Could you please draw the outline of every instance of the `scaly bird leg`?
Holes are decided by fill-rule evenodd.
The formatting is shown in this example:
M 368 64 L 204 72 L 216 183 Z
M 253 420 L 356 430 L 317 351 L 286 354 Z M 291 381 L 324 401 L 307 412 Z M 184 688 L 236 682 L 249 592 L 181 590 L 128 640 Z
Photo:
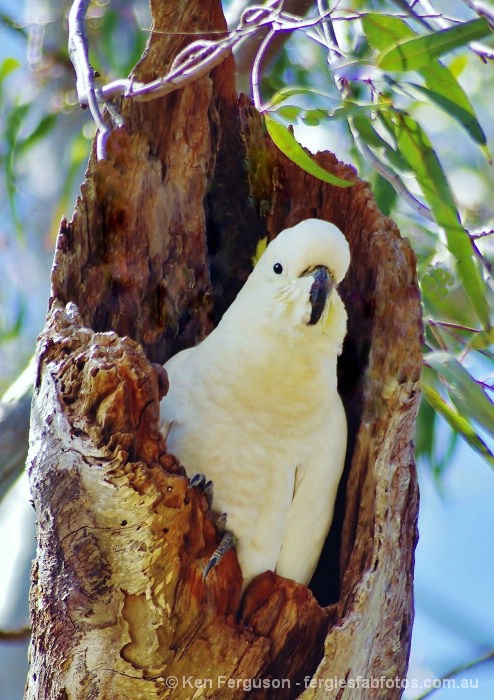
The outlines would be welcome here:
M 218 518 L 216 522 L 217 527 L 222 536 L 220 543 L 210 558 L 203 572 L 202 577 L 204 580 L 214 567 L 218 565 L 225 553 L 235 546 L 237 540 L 233 532 L 226 527 L 227 519 L 227 513 L 222 513 Z M 191 478 L 189 484 L 190 488 L 202 488 L 205 495 L 210 509 L 212 508 L 214 486 L 211 480 L 206 481 L 205 474 L 198 473 Z
M 213 568 L 218 565 L 223 557 L 229 550 L 235 546 L 237 539 L 232 531 L 226 528 L 227 514 L 222 512 L 216 523 L 219 530 L 222 534 L 222 538 L 217 548 L 210 558 L 203 572 L 202 577 L 204 580 Z

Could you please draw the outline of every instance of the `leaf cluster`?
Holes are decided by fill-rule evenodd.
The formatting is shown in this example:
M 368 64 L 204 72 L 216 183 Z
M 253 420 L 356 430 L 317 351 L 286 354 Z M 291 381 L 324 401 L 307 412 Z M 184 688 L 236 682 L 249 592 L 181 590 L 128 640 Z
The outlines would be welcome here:
M 347 2 L 345 10 L 329 9 L 320 25 L 330 24 L 332 30 L 309 35 L 324 47 L 324 60 L 319 62 L 317 77 L 313 66 L 304 74 L 300 64 L 296 67 L 300 85 L 282 85 L 282 76 L 291 72 L 294 53 L 292 46 L 278 61 L 273 84 L 266 77 L 262 89 L 269 97 L 264 105 L 267 130 L 280 149 L 308 172 L 335 185 L 348 186 L 326 173 L 318 172 L 309 154 L 297 144 L 292 129 L 314 126 L 345 129 L 353 156 L 372 181 L 381 209 L 412 229 L 411 241 L 417 254 L 425 322 L 424 370 L 421 384 L 425 401 L 420 414 L 417 448 L 439 471 L 448 460 L 440 457 L 436 444 L 438 415 L 493 467 L 494 411 L 491 380 L 481 381 L 476 375 L 492 364 L 492 248 L 482 251 L 483 234 L 477 234 L 464 223 L 470 214 L 461 207 L 444 162 L 451 163 L 451 155 L 437 131 L 430 128 L 431 113 L 447 125 L 454 121 L 462 141 L 462 160 L 479 164 L 492 188 L 491 160 L 486 129 L 478 115 L 479 96 L 462 84 L 458 75 L 469 61 L 476 61 L 479 71 L 494 54 L 488 45 L 478 45 L 479 39 L 492 43 L 492 19 L 479 11 L 459 19 L 439 15 L 429 16 L 419 3 L 382 2 Z M 493 206 L 479 213 L 482 225 L 492 230 Z M 453 436 L 447 456 L 457 443 Z M 326 83 L 321 85 L 320 75 L 326 76 Z M 492 64 L 487 63 L 484 68 L 492 71 Z

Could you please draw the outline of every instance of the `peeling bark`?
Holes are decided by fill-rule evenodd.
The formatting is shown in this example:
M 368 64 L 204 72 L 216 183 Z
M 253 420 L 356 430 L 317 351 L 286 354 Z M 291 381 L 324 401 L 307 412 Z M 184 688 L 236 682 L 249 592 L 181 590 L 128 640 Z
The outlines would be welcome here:
M 320 164 L 355 184 L 342 190 L 316 180 L 286 159 L 262 133 L 260 118 L 245 99 L 237 100 L 233 85 L 233 66 L 230 60 L 190 87 L 150 103 L 122 102 L 125 126 L 110 136 L 107 161 L 98 163 L 92 157 L 72 221 L 61 224 L 53 270 L 50 312 L 38 346 L 38 373 L 33 403 L 29 471 L 38 524 L 38 551 L 31 594 L 33 644 L 26 698 L 132 698 L 245 697 L 245 680 L 287 679 L 291 687 L 251 690 L 250 697 L 398 698 L 401 688 L 347 689 L 323 684 L 332 679 L 402 677 L 406 674 L 413 608 L 412 583 L 418 497 L 412 443 L 418 400 L 421 333 L 420 308 L 413 253 L 392 222 L 378 211 L 368 186 L 330 154 L 319 154 Z M 340 289 L 349 313 L 349 330 L 339 368 L 339 382 L 350 425 L 349 451 L 334 524 L 310 590 L 268 572 L 255 579 L 240 602 L 241 573 L 233 550 L 203 582 L 202 570 L 219 541 L 203 493 L 189 487 L 186 476 L 158 433 L 159 398 L 166 390 L 166 375 L 153 362 L 163 363 L 172 353 L 201 339 L 221 316 L 248 275 L 257 241 L 310 216 L 335 222 L 349 239 L 352 256 L 350 271 Z M 159 3 L 152 3 L 155 32 L 135 75 L 141 80 L 159 76 L 188 39 L 179 32 L 225 28 L 219 2 Z M 206 682 L 202 689 L 188 685 L 188 678 Z M 171 676 L 179 679 L 176 689 L 169 686 Z M 158 32 L 173 27 L 173 36 Z
M 198 489 L 190 488 L 183 469 L 168 452 L 158 428 L 159 400 L 167 386 L 162 367 L 152 369 L 139 344 L 112 332 L 96 333 L 84 327 L 75 305 L 55 302 L 39 344 L 41 367 L 33 410 L 30 478 L 38 520 L 38 550 L 32 590 L 33 656 L 27 697 L 130 698 L 188 697 L 166 688 L 166 677 L 234 677 L 242 667 L 248 677 L 265 672 L 270 662 L 276 670 L 276 659 L 267 653 L 272 646 L 283 659 L 291 636 L 298 639 L 307 629 L 310 644 L 315 629 L 323 634 L 325 615 L 308 590 L 287 581 L 280 587 L 274 585 L 275 576 L 268 573 L 256 581 L 238 623 L 235 616 L 240 599 L 241 573 L 233 550 L 227 554 L 220 568 L 203 581 L 201 572 L 218 543 L 214 526 L 208 516 L 206 499 Z M 280 609 L 291 604 L 294 613 L 289 620 L 280 617 Z M 301 668 L 292 662 L 295 676 Z

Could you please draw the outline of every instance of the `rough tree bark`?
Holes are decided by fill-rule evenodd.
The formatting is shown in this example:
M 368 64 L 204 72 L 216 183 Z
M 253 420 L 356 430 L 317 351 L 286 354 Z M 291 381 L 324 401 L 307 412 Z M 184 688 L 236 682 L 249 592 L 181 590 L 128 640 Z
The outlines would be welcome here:
M 38 523 L 38 549 L 32 577 L 31 606 L 33 638 L 26 698 L 133 698 L 244 697 L 249 679 L 285 679 L 283 686 L 251 690 L 250 697 L 397 698 L 402 690 L 389 680 L 406 675 L 413 607 L 412 582 L 418 498 L 412 442 L 418 400 L 421 324 L 414 255 L 391 221 L 380 214 L 368 186 L 330 154 L 319 154 L 321 164 L 355 184 L 340 190 L 314 179 L 285 158 L 262 133 L 260 118 L 245 99 L 236 100 L 232 61 L 227 61 L 205 78 L 179 92 L 148 104 L 122 103 L 125 126 L 111 135 L 106 162 L 91 161 L 71 223 L 61 222 L 52 276 L 52 296 L 46 326 L 39 340 L 28 468 Z M 268 572 L 255 579 L 240 602 L 241 573 L 233 550 L 203 582 L 201 572 L 219 539 L 201 492 L 190 488 L 183 469 L 169 453 L 158 430 L 159 398 L 166 390 L 167 378 L 159 366 L 172 353 L 204 336 L 224 311 L 247 276 L 257 241 L 310 216 L 334 221 L 346 233 L 352 252 L 351 268 L 341 289 L 349 314 L 349 331 L 339 369 L 341 390 L 350 422 L 349 451 L 335 520 L 311 590 Z M 148 80 L 162 74 L 188 39 L 179 33 L 224 28 L 219 0 L 170 3 L 151 1 L 155 30 L 135 76 Z M 366 689 L 332 687 L 335 680 L 358 678 L 385 677 L 389 686 Z

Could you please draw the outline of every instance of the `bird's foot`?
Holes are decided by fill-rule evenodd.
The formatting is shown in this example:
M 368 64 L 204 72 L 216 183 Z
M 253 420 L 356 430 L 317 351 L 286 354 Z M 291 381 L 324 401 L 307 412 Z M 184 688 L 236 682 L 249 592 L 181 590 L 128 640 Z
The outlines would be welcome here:
M 214 567 L 218 565 L 221 560 L 226 553 L 235 546 L 237 539 L 232 531 L 226 528 L 227 513 L 222 513 L 219 517 L 216 524 L 222 534 L 222 538 L 217 548 L 210 558 L 203 572 L 202 577 L 204 580 Z
M 210 480 L 206 480 L 205 474 L 199 473 L 193 476 L 190 480 L 189 484 L 190 488 L 201 488 L 205 494 L 208 504 L 208 505 L 211 510 L 213 499 L 213 482 Z
M 227 528 L 227 514 L 222 512 L 216 521 L 216 526 L 222 536 L 220 543 L 210 558 L 202 574 L 204 580 L 214 567 L 217 566 L 223 557 L 229 550 L 235 546 L 237 540 L 233 532 Z M 191 478 L 189 484 L 190 488 L 198 488 L 202 489 L 206 497 L 210 509 L 212 508 L 213 496 L 213 481 L 207 480 L 204 474 L 198 473 Z

